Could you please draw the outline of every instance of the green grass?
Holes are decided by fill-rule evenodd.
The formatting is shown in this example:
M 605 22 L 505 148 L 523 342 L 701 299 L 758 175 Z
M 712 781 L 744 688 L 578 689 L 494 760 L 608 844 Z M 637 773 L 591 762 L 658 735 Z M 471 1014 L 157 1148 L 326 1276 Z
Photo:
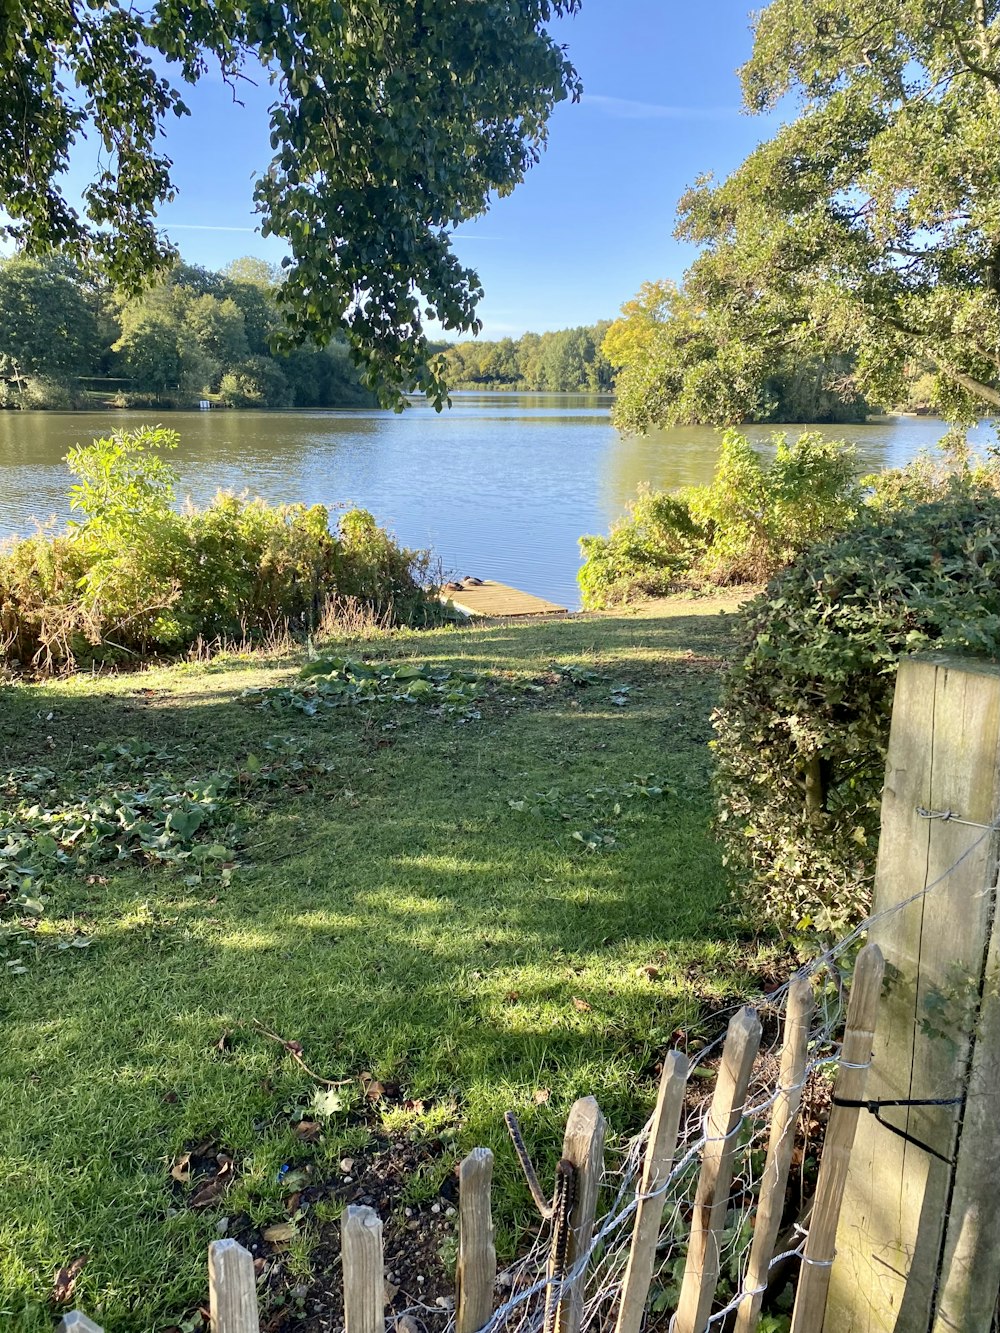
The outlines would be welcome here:
M 0 1322 L 21 1331 L 52 1328 L 48 1298 L 56 1268 L 87 1252 L 73 1300 L 115 1333 L 169 1328 L 205 1298 L 204 1254 L 220 1217 L 244 1213 L 259 1227 L 285 1218 L 279 1167 L 311 1163 L 318 1177 L 366 1140 L 380 1115 L 445 1143 L 444 1161 L 480 1142 L 496 1148 L 500 1241 L 509 1251 L 529 1204 L 501 1123 L 504 1110 L 516 1110 L 536 1159 L 550 1170 L 573 1098 L 593 1092 L 619 1136 L 639 1127 L 655 1093 L 655 1059 L 677 1029 L 703 1031 L 713 1006 L 754 990 L 767 959 L 739 936 L 711 823 L 709 732 L 720 658 L 729 650 L 730 618 L 686 601 L 659 613 L 390 636 L 350 646 L 374 659 L 407 658 L 475 671 L 491 683 L 480 719 L 464 722 L 404 703 L 330 710 L 314 717 L 256 709 L 238 697 L 246 687 L 289 683 L 296 665 L 287 659 L 233 658 L 121 676 L 6 687 L 2 692 L 4 768 L 47 765 L 68 782 L 95 764 L 94 745 L 140 737 L 171 753 L 159 766 L 178 779 L 245 770 L 250 754 L 283 763 L 280 786 L 250 788 L 219 839 L 239 849 L 231 878 L 209 864 L 199 884 L 186 866 L 100 865 L 55 879 L 24 974 L 7 976 L 0 1000 L 6 1051 L 0 1102 Z M 292 1131 L 318 1086 L 255 1022 L 301 1044 L 309 1067 L 331 1080 L 367 1072 L 400 1092 L 383 1103 L 364 1102 L 360 1081 L 343 1088 L 321 1144 L 303 1144 Z M 623 802 L 614 845 L 589 855 L 572 832 L 586 829 L 569 797 L 654 774 L 673 788 L 659 801 Z M 168 1172 L 176 1155 L 207 1139 L 233 1153 L 237 1178 L 224 1201 L 194 1212 Z M 572 818 L 535 817 L 508 804 L 557 787 Z M 610 679 L 584 687 L 549 680 L 552 660 L 586 667 Z M 306 1268 L 315 1219 L 305 1218 L 298 1262 Z M 94 940 L 88 949 L 57 949 L 77 929 Z M 610 684 L 631 685 L 625 708 L 611 703 Z M 414 1199 L 440 1183 L 414 1180 Z M 542 680 L 541 694 L 515 687 Z

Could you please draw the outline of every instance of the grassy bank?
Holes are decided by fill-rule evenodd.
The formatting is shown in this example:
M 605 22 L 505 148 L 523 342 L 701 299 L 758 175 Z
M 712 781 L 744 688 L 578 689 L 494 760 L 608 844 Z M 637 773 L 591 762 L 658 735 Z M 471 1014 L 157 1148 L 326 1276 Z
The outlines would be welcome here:
M 567 1108 L 577 1095 L 595 1093 L 618 1134 L 640 1126 L 652 1102 L 658 1053 L 684 1033 L 694 1042 L 716 1005 L 759 987 L 770 960 L 740 939 L 726 903 L 725 874 L 709 830 L 709 721 L 720 662 L 730 647 L 731 617 L 711 603 L 679 602 L 615 617 L 398 635 L 347 644 L 350 655 L 451 669 L 476 676 L 479 699 L 451 703 L 446 689 L 334 708 L 296 693 L 296 665 L 287 659 L 233 658 L 114 677 L 4 687 L 1 697 L 6 808 L 89 800 L 112 790 L 141 810 L 183 788 L 200 792 L 206 822 L 165 866 L 140 856 L 70 865 L 50 880 L 39 926 L 3 985 L 6 1078 L 0 1090 L 0 1303 L 5 1328 L 49 1330 L 55 1270 L 86 1254 L 72 1298 L 114 1333 L 200 1327 L 205 1245 L 225 1231 L 259 1247 L 269 1302 L 285 1301 L 291 1328 L 321 1328 L 335 1219 L 363 1172 L 409 1153 L 402 1197 L 365 1186 L 383 1213 L 445 1216 L 455 1155 L 478 1142 L 496 1148 L 500 1245 L 508 1251 L 530 1208 L 501 1120 L 516 1109 L 535 1157 L 550 1173 Z M 451 1222 L 435 1220 L 435 1256 L 447 1265 Z M 263 1229 L 291 1222 L 291 1233 L 269 1245 Z M 292 693 L 242 695 L 292 684 Z

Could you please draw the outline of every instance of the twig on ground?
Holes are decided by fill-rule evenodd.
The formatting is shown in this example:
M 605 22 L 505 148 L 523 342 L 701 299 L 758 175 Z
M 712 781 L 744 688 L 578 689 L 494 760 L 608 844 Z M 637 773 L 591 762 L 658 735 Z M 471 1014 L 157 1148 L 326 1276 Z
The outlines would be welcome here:
M 354 1077 L 348 1078 L 337 1081 L 328 1079 L 319 1075 L 309 1068 L 302 1055 L 301 1044 L 293 1040 L 288 1040 L 271 1031 L 255 1019 L 253 1023 L 254 1027 L 265 1036 L 278 1043 L 288 1052 L 308 1075 L 317 1082 L 329 1088 L 337 1088 L 346 1086 L 358 1080 Z

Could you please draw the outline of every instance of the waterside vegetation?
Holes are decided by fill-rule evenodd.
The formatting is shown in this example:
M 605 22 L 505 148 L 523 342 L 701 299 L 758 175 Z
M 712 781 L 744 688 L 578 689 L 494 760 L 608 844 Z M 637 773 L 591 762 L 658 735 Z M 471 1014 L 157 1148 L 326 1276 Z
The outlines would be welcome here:
M 68 495 L 74 518 L 66 529 L 45 528 L 0 546 L 0 659 L 33 669 L 49 670 L 183 653 L 193 647 L 253 642 L 314 631 L 349 605 L 382 624 L 427 623 L 440 618 L 441 609 L 429 584 L 429 553 L 402 549 L 363 509 L 343 512 L 333 530 L 326 506 L 279 505 L 220 492 L 207 508 L 175 508 L 176 475 L 164 454 L 177 445 L 177 435 L 160 427 L 110 436 L 72 450 L 66 460 L 76 480 Z

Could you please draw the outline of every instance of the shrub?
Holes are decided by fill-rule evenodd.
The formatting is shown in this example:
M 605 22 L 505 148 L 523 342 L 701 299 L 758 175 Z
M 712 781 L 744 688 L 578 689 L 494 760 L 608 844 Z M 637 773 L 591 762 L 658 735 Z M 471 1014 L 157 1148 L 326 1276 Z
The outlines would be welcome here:
M 196 642 L 253 638 L 319 626 L 332 599 L 351 598 L 388 623 L 427 621 L 438 607 L 421 585 L 429 565 L 427 554 L 404 550 L 364 510 L 345 512 L 335 533 L 324 506 L 273 505 L 220 492 L 208 507 L 177 512 L 173 507 L 176 476 L 161 454 L 178 443 L 173 431 L 143 429 L 72 450 L 67 460 L 78 480 L 69 493 L 75 518 L 66 534 L 41 528 L 33 537 L 9 544 L 0 556 L 0 648 L 10 657 L 46 668 L 81 661 L 182 651 Z
M 969 470 L 943 479 L 933 503 L 869 510 L 850 533 L 810 549 L 745 608 L 741 622 L 746 655 L 728 671 L 716 720 L 721 830 L 731 858 L 752 876 L 752 902 L 761 915 L 787 930 L 838 930 L 857 919 L 868 906 L 878 837 L 880 799 L 897 661 L 902 654 L 930 648 L 993 656 L 1000 652 L 1000 497 Z
M 81 395 L 70 386 L 52 380 L 30 377 L 16 381 L 8 379 L 0 380 L 0 408 L 65 411 L 74 409 L 82 405 Z
M 854 449 L 807 432 L 790 445 L 783 434 L 774 435 L 775 456 L 766 464 L 747 438 L 735 430 L 723 436 L 721 456 L 709 486 L 688 487 L 671 494 L 644 492 L 631 507 L 628 517 L 613 527 L 608 537 L 582 537 L 584 563 L 578 575 L 585 606 L 596 608 L 642 595 L 660 595 L 679 585 L 728 584 L 764 581 L 812 542 L 845 528 L 857 514 L 862 492 L 853 479 Z
M 584 605 L 594 609 L 640 597 L 666 595 L 690 569 L 704 538 L 683 498 L 647 489 L 640 491 L 638 498 L 630 507 L 628 518 L 614 525 L 608 537 L 586 536 L 579 539 L 584 561 L 578 574 Z

